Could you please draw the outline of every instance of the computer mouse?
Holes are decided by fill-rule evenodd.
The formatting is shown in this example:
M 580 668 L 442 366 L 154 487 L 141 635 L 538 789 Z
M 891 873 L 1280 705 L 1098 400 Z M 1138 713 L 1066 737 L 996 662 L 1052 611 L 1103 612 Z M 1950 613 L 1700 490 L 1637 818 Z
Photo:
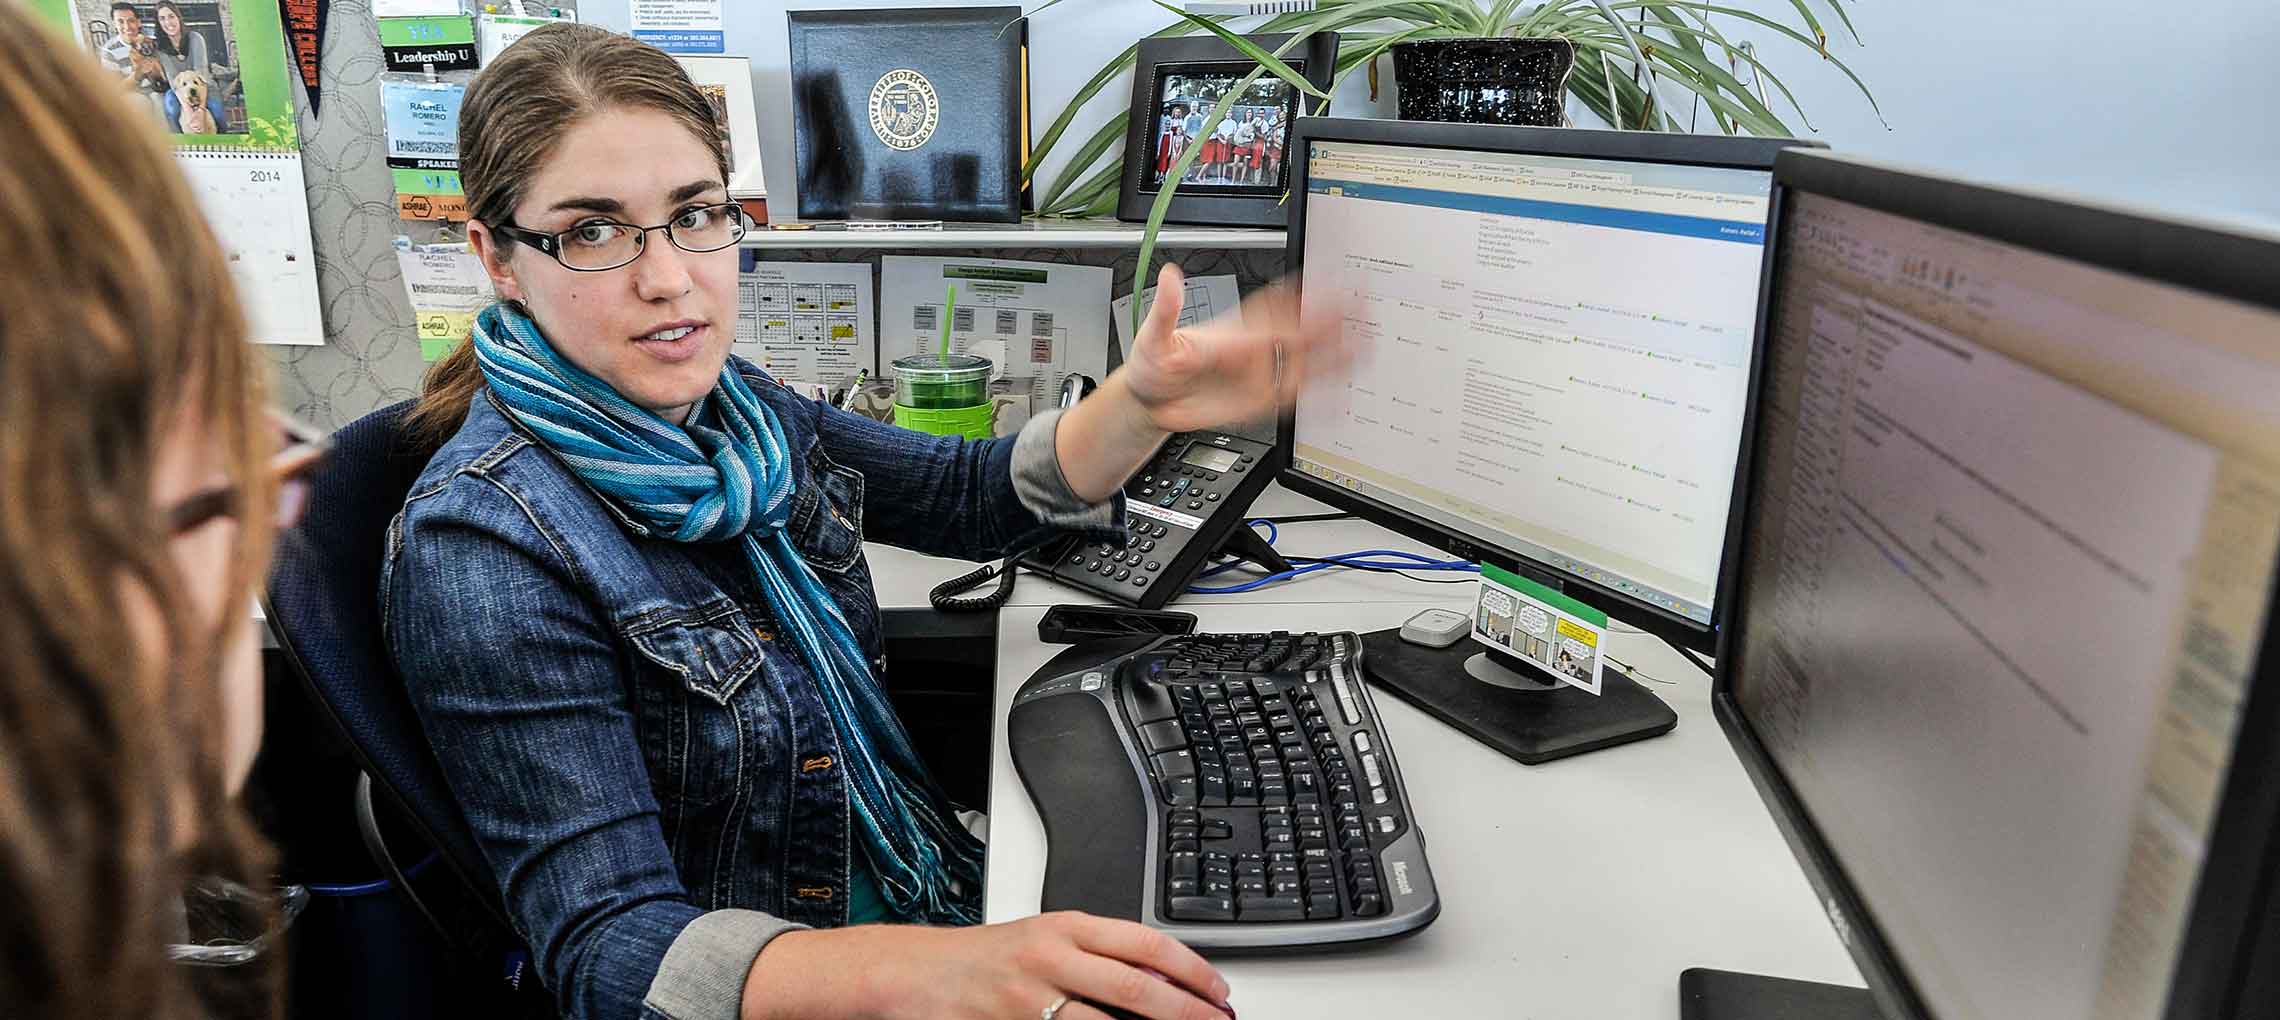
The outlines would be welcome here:
M 1078 999 L 1074 1001 L 1080 1001 L 1102 1012 L 1114 1020 L 1149 1020 L 1141 1014 L 1124 1008 L 1100 1004 L 1089 1000 Z M 1230 1020 L 1234 1019 L 1234 1013 L 1230 1009 L 1228 1015 Z

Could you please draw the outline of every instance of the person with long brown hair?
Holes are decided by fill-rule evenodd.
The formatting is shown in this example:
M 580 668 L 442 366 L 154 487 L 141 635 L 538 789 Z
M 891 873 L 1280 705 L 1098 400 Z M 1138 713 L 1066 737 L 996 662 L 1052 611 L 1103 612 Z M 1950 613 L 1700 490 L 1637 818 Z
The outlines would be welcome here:
M 168 956 L 185 934 L 185 889 L 212 881 L 258 890 L 267 883 L 267 855 L 230 798 L 249 772 L 260 734 L 259 649 L 246 608 L 267 561 L 280 496 L 308 458 L 284 453 L 262 408 L 266 384 L 221 252 L 140 98 L 121 93 L 86 53 L 40 26 L 18 3 L 0 4 L 0 137 L 0 226 L 17 253 L 0 275 L 0 905 L 0 1016 L 181 1018 L 209 1016 L 196 984 Z
M 1226 981 L 1194 951 L 1142 924 L 1066 912 L 981 927 L 981 853 L 883 695 L 879 609 L 862 553 L 865 539 L 972 559 L 995 558 L 1075 529 L 1125 542 L 1119 487 L 1170 433 L 1271 415 L 1311 370 L 1335 365 L 1334 330 L 1303 327 L 1292 293 L 1277 288 L 1245 304 L 1241 324 L 1178 329 L 1180 274 L 1168 266 L 1130 359 L 1073 409 L 1033 417 L 1017 436 L 975 442 L 896 429 L 797 395 L 729 351 L 737 319 L 737 243 L 748 227 L 726 193 L 727 165 L 709 104 L 672 58 L 648 45 L 588 25 L 546 25 L 507 48 L 468 88 L 457 128 L 471 239 L 503 301 L 480 313 L 468 342 L 434 367 L 413 420 L 440 444 L 397 520 L 382 579 L 383 629 L 432 749 L 545 981 L 573 1017 L 1103 1020 L 1108 1008 L 1157 1020 L 1206 1020 L 1232 1014 Z

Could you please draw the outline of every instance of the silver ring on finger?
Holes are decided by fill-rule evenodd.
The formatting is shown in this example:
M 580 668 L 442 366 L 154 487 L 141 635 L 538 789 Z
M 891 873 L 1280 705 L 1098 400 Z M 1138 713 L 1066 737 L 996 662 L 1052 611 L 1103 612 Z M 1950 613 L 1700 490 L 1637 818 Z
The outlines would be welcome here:
M 1042 1009 L 1040 1014 L 1041 1020 L 1056 1020 L 1057 1013 L 1071 1001 L 1067 995 L 1061 995 L 1050 1004 Z

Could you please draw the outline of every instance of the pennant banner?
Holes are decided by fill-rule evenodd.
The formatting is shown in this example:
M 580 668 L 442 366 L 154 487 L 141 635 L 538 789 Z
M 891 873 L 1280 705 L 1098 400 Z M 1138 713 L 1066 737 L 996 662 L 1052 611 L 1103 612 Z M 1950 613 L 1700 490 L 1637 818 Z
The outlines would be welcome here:
M 312 118 L 319 116 L 321 51 L 329 5 L 328 0 L 280 0 L 280 9 L 291 55 L 300 79 L 305 86 Z

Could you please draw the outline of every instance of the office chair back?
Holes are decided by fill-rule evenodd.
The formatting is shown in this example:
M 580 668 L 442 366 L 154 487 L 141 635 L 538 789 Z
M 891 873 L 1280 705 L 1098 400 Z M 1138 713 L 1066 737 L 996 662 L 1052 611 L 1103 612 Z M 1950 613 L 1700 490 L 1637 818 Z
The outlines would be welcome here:
M 512 931 L 497 899 L 497 885 L 441 774 L 386 648 L 379 611 L 378 584 L 388 528 L 431 454 L 402 435 L 411 400 L 370 413 L 332 435 L 333 450 L 312 479 L 308 509 L 298 526 L 280 535 L 263 605 L 283 658 L 304 684 L 318 716 L 331 720 L 341 741 L 372 782 L 377 800 L 386 804 L 429 846 L 406 849 L 416 857 L 432 847 L 462 883 L 496 930 L 475 936 L 445 920 L 439 936 L 463 948 Z M 415 897 L 414 903 L 424 914 L 430 910 Z

